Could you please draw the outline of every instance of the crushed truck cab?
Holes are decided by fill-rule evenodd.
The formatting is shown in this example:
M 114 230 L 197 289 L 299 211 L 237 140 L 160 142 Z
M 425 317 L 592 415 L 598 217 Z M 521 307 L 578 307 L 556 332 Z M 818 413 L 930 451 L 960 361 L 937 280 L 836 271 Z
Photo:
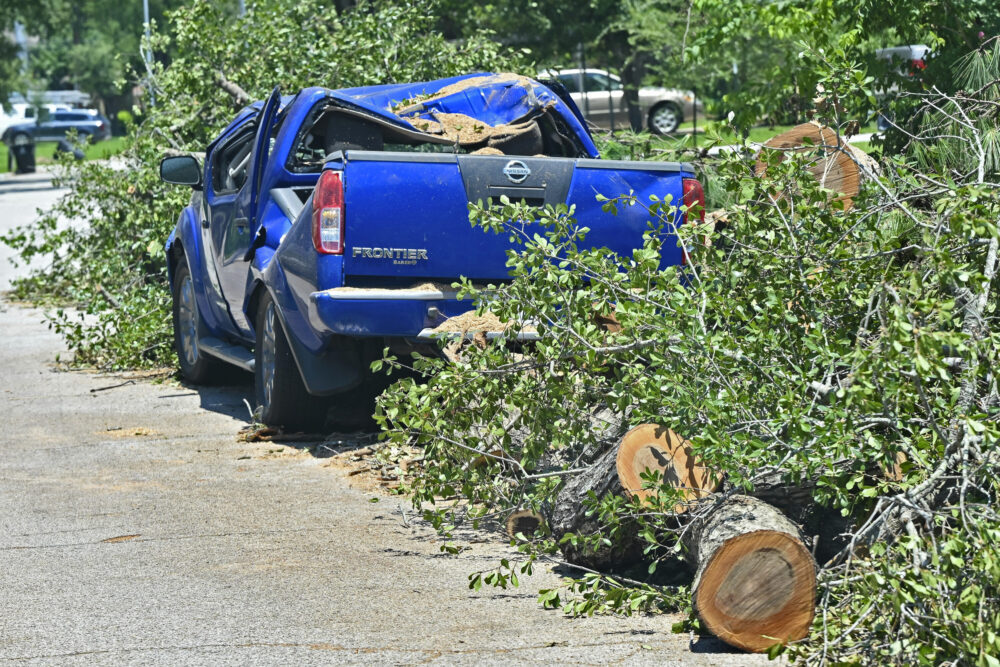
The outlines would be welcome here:
M 580 223 L 591 229 L 585 243 L 629 256 L 648 229 L 649 213 L 643 206 L 625 207 L 615 215 L 602 210 L 597 194 L 610 198 L 630 193 L 643 202 L 653 195 L 685 202 L 702 191 L 689 164 L 601 160 L 579 112 L 566 92 L 512 74 L 474 74 L 437 81 L 339 90 L 312 88 L 282 98 L 276 89 L 268 100 L 246 107 L 207 149 L 204 165 L 187 156 L 165 158 L 160 169 L 165 181 L 193 186 L 193 197 L 166 244 L 174 306 L 175 341 L 183 375 L 192 382 L 208 382 L 225 362 L 253 372 L 261 420 L 290 428 L 320 428 L 330 407 L 354 402 L 360 414 L 370 414 L 372 402 L 382 387 L 367 369 L 387 346 L 404 353 L 428 346 L 429 332 L 447 318 L 472 310 L 474 303 L 459 299 L 450 285 L 462 277 L 481 282 L 507 280 L 508 238 L 469 225 L 468 204 L 502 196 L 534 206 L 571 204 Z M 680 264 L 683 250 L 674 243 L 665 243 L 663 263 Z

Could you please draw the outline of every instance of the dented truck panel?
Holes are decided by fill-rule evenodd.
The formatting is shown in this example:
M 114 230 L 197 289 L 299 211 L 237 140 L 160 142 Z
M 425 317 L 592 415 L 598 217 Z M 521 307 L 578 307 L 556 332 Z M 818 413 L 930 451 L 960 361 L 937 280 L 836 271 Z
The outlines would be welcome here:
M 652 195 L 680 203 L 683 178 L 695 176 L 688 164 L 602 161 L 578 111 L 549 88 L 531 79 L 511 74 L 478 73 L 433 81 L 337 90 L 314 87 L 272 102 L 273 115 L 259 102 L 246 107 L 206 150 L 204 197 L 184 211 L 167 247 L 183 244 L 209 334 L 225 343 L 253 349 L 254 306 L 265 291 L 271 295 L 307 389 L 316 394 L 339 393 L 359 384 L 367 367 L 358 352 L 365 340 L 378 349 L 391 340 L 414 340 L 421 332 L 474 307 L 470 301 L 459 301 L 449 285 L 463 276 L 475 280 L 507 280 L 508 238 L 469 225 L 468 203 L 504 196 L 536 206 L 564 203 L 575 206 L 580 223 L 591 229 L 585 245 L 608 248 L 626 257 L 640 244 L 651 220 L 644 206 L 623 207 L 616 216 L 603 211 L 595 195 L 610 197 L 632 193 L 643 203 Z M 336 171 L 343 184 L 343 254 L 320 254 L 313 245 L 313 201 L 317 181 L 323 171 Z M 243 162 L 224 163 L 233 144 L 252 131 L 256 147 Z M 227 170 L 240 174 L 249 171 L 240 191 L 218 194 L 214 188 Z M 663 264 L 679 264 L 682 250 L 667 240 Z

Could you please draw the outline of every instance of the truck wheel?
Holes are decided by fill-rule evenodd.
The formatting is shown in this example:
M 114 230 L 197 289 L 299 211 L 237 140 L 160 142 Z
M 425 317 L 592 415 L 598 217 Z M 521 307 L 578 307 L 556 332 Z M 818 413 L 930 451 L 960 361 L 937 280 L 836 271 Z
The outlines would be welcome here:
M 649 114 L 649 130 L 655 134 L 662 135 L 669 134 L 675 132 L 681 121 L 681 112 L 673 103 L 661 103 L 654 107 Z
M 307 392 L 303 383 L 277 313 L 273 299 L 269 293 L 265 293 L 260 302 L 255 322 L 256 334 L 255 363 L 255 392 L 260 421 L 267 425 L 283 427 L 288 430 L 314 432 L 322 428 L 325 422 L 328 405 L 326 401 Z
M 205 328 L 199 313 L 192 279 L 186 261 L 181 260 L 175 273 L 172 293 L 173 301 L 172 308 L 175 350 L 178 356 L 181 374 L 187 380 L 196 384 L 204 384 L 219 376 L 223 369 L 222 362 L 201 352 L 198 348 L 198 340 L 204 336 Z
M 12 140 L 13 145 L 26 145 L 31 143 L 31 138 L 29 134 L 22 132 L 13 135 Z

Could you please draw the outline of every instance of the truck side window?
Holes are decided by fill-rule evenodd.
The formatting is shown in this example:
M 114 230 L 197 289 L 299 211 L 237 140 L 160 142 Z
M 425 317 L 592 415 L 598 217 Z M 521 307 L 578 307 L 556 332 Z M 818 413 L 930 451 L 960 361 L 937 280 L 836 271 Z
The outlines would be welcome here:
M 214 151 L 211 166 L 211 177 L 213 189 L 216 194 L 230 193 L 238 191 L 246 182 L 255 133 L 255 125 L 250 126 Z

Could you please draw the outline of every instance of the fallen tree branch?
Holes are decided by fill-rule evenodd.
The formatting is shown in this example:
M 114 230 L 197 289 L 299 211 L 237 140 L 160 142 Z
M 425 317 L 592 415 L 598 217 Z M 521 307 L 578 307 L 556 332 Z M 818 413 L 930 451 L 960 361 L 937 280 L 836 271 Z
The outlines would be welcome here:
M 245 106 L 249 104 L 253 101 L 250 95 L 241 87 L 227 78 L 222 71 L 216 69 L 214 79 L 216 84 L 232 97 L 237 106 Z

